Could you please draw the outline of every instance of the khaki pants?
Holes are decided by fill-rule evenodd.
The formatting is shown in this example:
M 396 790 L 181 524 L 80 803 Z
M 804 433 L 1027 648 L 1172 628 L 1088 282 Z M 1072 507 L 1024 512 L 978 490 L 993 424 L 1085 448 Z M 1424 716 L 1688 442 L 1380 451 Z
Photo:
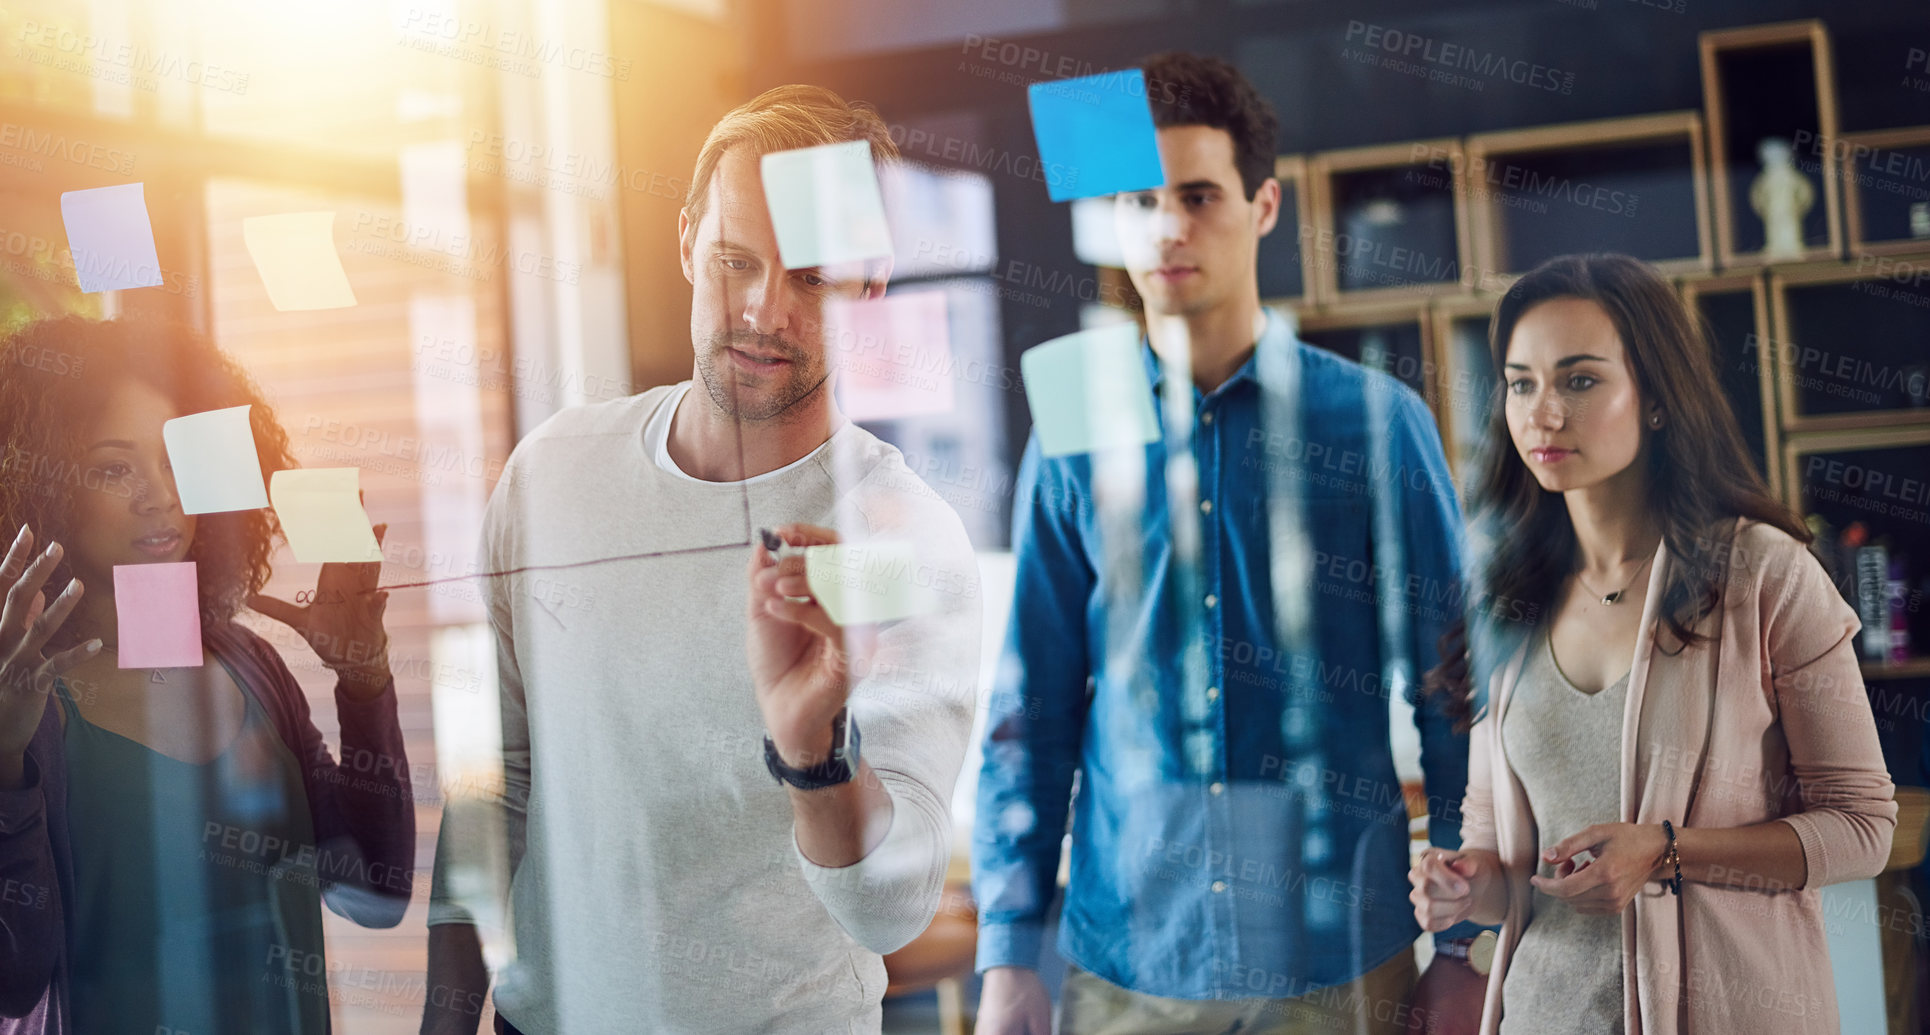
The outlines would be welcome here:
M 1406 1035 L 1408 1017 L 1407 1002 L 1418 976 L 1413 950 L 1404 949 L 1387 962 L 1349 983 L 1314 991 L 1306 996 L 1282 999 L 1187 1000 L 1152 996 L 1126 990 L 1078 968 L 1070 966 L 1062 989 L 1059 1030 L 1064 1035 L 1340 1035 Z

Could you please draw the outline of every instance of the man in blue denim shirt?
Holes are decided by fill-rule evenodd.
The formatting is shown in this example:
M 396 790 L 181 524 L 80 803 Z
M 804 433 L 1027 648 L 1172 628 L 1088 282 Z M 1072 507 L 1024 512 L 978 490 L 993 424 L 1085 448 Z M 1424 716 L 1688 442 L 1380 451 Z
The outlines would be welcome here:
M 1259 305 L 1257 243 L 1276 223 L 1282 191 L 1271 173 L 1278 123 L 1264 101 L 1230 64 L 1171 53 L 1144 65 L 1167 186 L 1116 199 L 1121 244 L 1148 315 L 1147 376 L 1162 399 L 1160 440 L 1136 450 L 1043 458 L 1036 434 L 1025 451 L 1015 502 L 1016 600 L 988 721 L 973 848 L 983 1034 L 1050 1035 L 1050 1004 L 1037 970 L 1071 805 L 1071 861 L 1057 948 L 1073 965 L 1060 1005 L 1064 1032 L 1406 1031 L 1418 930 L 1408 900 L 1408 817 L 1390 743 L 1390 695 L 1412 691 L 1459 608 L 1460 518 L 1437 431 L 1422 399 L 1390 377 L 1298 342 L 1289 321 Z M 1416 709 L 1433 844 L 1456 848 L 1468 745 L 1433 697 Z M 1482 977 L 1446 958 L 1422 984 L 1443 1011 L 1478 1021 Z

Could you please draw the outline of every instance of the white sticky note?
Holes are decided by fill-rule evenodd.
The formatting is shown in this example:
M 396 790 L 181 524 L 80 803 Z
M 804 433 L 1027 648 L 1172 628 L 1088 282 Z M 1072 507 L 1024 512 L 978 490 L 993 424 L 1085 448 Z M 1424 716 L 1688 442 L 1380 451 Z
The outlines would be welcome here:
M 890 257 L 893 251 L 869 141 L 852 141 L 763 154 L 760 165 L 764 192 L 784 266 L 788 269 L 823 266 Z
M 891 420 L 948 413 L 954 408 L 956 393 L 945 291 L 930 290 L 888 294 L 880 298 L 859 300 L 836 299 L 826 307 L 825 325 L 832 361 L 838 373 L 836 389 L 840 409 L 852 421 Z
M 278 311 L 322 310 L 355 306 L 356 300 L 333 242 L 334 211 L 284 213 L 242 219 L 243 240 L 273 304 Z
M 937 602 L 928 584 L 920 585 L 917 574 L 919 565 L 912 543 L 897 541 L 883 541 L 874 543 L 813 546 L 805 549 L 806 575 L 812 595 L 838 625 L 867 624 L 897 620 L 934 610 Z
M 353 563 L 381 561 L 380 550 L 369 519 L 359 499 L 359 468 L 288 469 L 274 472 L 270 480 L 270 495 L 273 507 L 298 563 Z
M 163 281 L 153 231 L 145 203 L 142 182 L 62 193 L 61 212 L 81 291 L 87 293 L 162 285 Z
M 114 598 L 118 633 L 117 666 L 121 668 L 199 667 L 203 664 L 197 566 L 193 561 L 113 566 Z
M 173 470 L 182 510 L 187 515 L 255 509 L 269 505 L 261 474 L 260 463 L 250 425 L 250 406 L 244 405 L 186 416 L 167 421 L 163 427 L 164 442 Z
M 1152 389 L 1141 350 L 1141 331 L 1136 323 L 1124 323 L 1070 334 L 1028 349 L 1021 357 L 1021 371 L 1036 433 L 1044 457 L 1059 457 L 1124 446 L 1141 446 L 1158 440 L 1159 430 Z

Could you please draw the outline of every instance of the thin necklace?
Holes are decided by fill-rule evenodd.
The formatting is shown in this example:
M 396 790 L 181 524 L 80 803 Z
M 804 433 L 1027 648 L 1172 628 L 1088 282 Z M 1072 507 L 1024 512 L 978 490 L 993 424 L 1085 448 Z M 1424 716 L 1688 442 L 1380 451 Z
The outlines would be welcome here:
M 1583 579 L 1579 570 L 1575 572 L 1575 578 L 1582 586 L 1592 594 L 1598 595 L 1602 604 L 1610 606 L 1617 604 L 1624 598 L 1626 592 L 1653 560 L 1654 555 L 1652 552 L 1649 557 L 1624 586 L 1612 592 L 1605 594 L 1600 594 Z

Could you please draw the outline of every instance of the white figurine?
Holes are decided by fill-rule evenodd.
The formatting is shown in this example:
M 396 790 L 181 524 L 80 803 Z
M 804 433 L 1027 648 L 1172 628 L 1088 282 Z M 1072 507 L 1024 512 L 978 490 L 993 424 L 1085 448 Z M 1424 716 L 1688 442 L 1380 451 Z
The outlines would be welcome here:
M 1765 243 L 1763 254 L 1766 259 L 1799 258 L 1804 254 L 1802 227 L 1803 218 L 1814 202 L 1814 190 L 1805 176 L 1795 167 L 1791 145 L 1784 138 L 1764 138 L 1758 145 L 1758 156 L 1764 169 L 1753 182 L 1750 193 L 1751 206 L 1764 223 Z

